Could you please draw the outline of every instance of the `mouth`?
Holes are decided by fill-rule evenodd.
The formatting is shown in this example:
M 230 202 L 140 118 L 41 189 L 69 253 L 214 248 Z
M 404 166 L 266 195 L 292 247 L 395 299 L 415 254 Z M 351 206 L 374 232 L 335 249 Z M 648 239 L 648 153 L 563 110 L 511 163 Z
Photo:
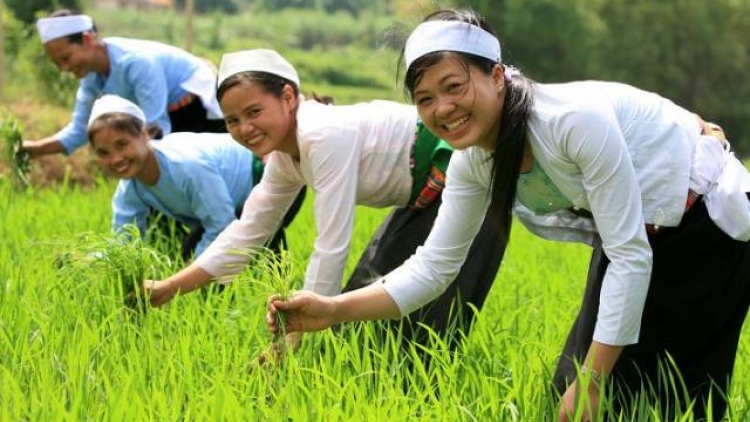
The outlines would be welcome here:
M 118 176 L 122 176 L 127 174 L 130 166 L 126 161 L 125 163 L 119 164 L 115 166 L 110 166 L 110 170 L 113 174 Z
M 456 131 L 461 128 L 468 122 L 469 118 L 469 116 L 464 116 L 457 119 L 456 119 L 444 124 L 443 126 L 447 132 L 452 132 Z
M 243 144 L 249 147 L 254 145 L 260 142 L 264 136 L 262 133 L 258 133 L 260 134 L 256 134 L 253 136 L 245 138 L 242 141 Z

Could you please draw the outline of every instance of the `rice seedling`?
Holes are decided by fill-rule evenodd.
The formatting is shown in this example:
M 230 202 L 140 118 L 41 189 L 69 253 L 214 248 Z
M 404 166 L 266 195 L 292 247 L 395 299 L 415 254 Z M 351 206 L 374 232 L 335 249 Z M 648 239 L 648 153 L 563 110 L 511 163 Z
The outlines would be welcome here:
M 21 129 L 18 121 L 15 117 L 8 113 L 4 113 L 0 125 L 0 135 L 5 141 L 6 157 L 11 169 L 11 175 L 14 185 L 18 188 L 22 189 L 29 185 L 29 180 L 28 176 L 30 169 L 30 162 L 29 155 L 22 147 L 23 138 Z
M 260 287 L 263 300 L 270 295 L 274 295 L 282 300 L 288 299 L 296 287 L 301 287 L 297 281 L 303 279 L 296 271 L 296 266 L 293 258 L 287 250 L 275 252 L 263 247 L 259 252 L 252 254 L 253 258 L 252 264 L 237 278 L 235 282 L 247 281 Z M 281 362 L 287 351 L 287 346 L 285 324 L 285 315 L 282 311 L 276 314 L 276 323 L 279 328 L 278 332 L 273 336 L 271 348 L 260 358 L 262 363 L 269 360 L 273 363 Z M 248 252 L 236 251 L 240 254 L 247 254 Z
M 107 285 L 115 290 L 129 307 L 134 308 L 145 309 L 145 301 L 142 295 L 141 285 L 144 279 L 157 277 L 169 272 L 172 265 L 170 258 L 145 244 L 136 226 L 127 224 L 120 233 L 83 233 L 76 236 L 72 242 L 61 244 L 66 250 L 57 257 L 55 263 L 59 270 L 69 275 L 91 279 L 104 279 Z
M 282 365 L 248 368 L 248 357 L 258 357 L 270 339 L 265 327 L 265 303 L 268 295 L 299 289 L 316 231 L 310 207 L 304 210 L 287 232 L 291 253 L 281 253 L 280 266 L 267 271 L 262 254 L 219 295 L 186 295 L 133 321 L 133 313 L 122 305 L 120 265 L 145 267 L 143 278 L 161 278 L 177 269 L 173 260 L 169 269 L 164 261 L 140 263 L 132 255 L 121 264 L 105 263 L 104 252 L 121 238 L 108 233 L 110 220 L 110 198 L 116 184 L 106 179 L 96 189 L 36 190 L 33 195 L 19 195 L 11 202 L 0 201 L 0 346 L 0 420 L 126 420 L 134 422 L 153 420 L 358 420 L 555 421 L 559 404 L 549 385 L 562 346 L 578 307 L 590 253 L 586 248 L 536 240 L 518 225 L 498 278 L 463 347 L 453 352 L 437 341 L 423 349 L 405 349 L 397 336 L 382 336 L 373 323 L 346 323 L 336 329 L 308 335 L 298 350 L 287 353 Z M 661 390 L 623 398 L 628 411 L 620 411 L 612 394 L 600 395 L 603 420 L 658 422 L 695 420 L 688 402 L 670 415 L 665 409 L 684 397 L 677 375 L 653 380 Z M 750 421 L 750 358 L 750 324 L 746 323 L 738 353 L 726 422 Z M 358 216 L 349 272 L 382 217 L 363 208 Z M 47 264 L 55 253 L 66 256 L 58 270 Z M 11 189 L 10 183 L 0 183 L 0 198 Z M 145 242 L 149 249 L 159 246 L 133 236 L 129 241 Z M 430 366 L 422 365 L 422 355 L 430 354 Z M 137 243 L 118 246 L 137 249 Z M 273 281 L 288 282 L 274 288 Z

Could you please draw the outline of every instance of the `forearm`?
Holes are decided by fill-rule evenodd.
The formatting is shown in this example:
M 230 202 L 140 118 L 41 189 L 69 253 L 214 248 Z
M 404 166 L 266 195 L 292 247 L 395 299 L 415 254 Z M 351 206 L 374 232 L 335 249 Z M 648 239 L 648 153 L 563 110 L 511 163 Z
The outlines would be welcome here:
M 397 304 L 379 283 L 375 283 L 366 287 L 359 289 L 340 295 L 331 298 L 335 305 L 335 310 L 334 317 L 335 323 L 340 323 L 358 320 L 367 320 L 396 319 L 402 316 Z
M 593 340 L 592 343 L 588 350 L 584 363 L 588 371 L 594 371 L 601 376 L 606 376 L 610 374 L 622 351 L 625 346 L 614 346 L 601 343 Z
M 23 146 L 24 150 L 28 153 L 30 157 L 37 157 L 50 154 L 65 153 L 66 151 L 64 147 L 60 141 L 54 138 L 47 138 L 40 140 L 30 140 L 24 141 Z
M 167 289 L 173 294 L 184 294 L 208 285 L 211 281 L 213 277 L 206 271 L 200 267 L 194 264 L 192 264 L 162 281 Z

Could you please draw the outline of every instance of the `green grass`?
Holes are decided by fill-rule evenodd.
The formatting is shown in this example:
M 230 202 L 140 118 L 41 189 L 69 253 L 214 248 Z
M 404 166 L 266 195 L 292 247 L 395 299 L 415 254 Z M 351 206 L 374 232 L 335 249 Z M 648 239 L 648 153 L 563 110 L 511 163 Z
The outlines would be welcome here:
M 451 356 L 439 343 L 429 350 L 433 363 L 428 370 L 412 360 L 417 351 L 404 352 L 393 339 L 381 340 L 373 332 L 371 323 L 350 324 L 336 334 L 330 331 L 308 335 L 302 347 L 277 368 L 258 368 L 251 363 L 272 341 L 264 326 L 265 299 L 275 288 L 245 279 L 221 293 L 190 294 L 135 318 L 123 304 L 120 289 L 105 273 L 56 270 L 53 258 L 82 233 L 108 233 L 109 199 L 115 185 L 102 179 L 94 189 L 63 187 L 15 192 L 11 200 L 0 201 L 0 235 L 4 241 L 0 253 L 0 386 L 0 421 L 159 420 L 365 420 L 548 421 L 556 404 L 547 394 L 550 376 L 582 294 L 589 253 L 585 247 L 538 240 L 516 225 L 511 245 L 494 287 L 460 357 Z M 750 388 L 745 381 L 750 375 L 750 336 L 746 327 L 740 347 L 731 399 L 734 422 L 750 418 Z M 295 274 L 303 269 L 315 235 L 309 198 L 288 233 L 293 268 L 280 269 Z M 387 210 L 357 209 L 356 233 L 348 271 Z M 651 421 L 650 408 L 643 403 L 628 421 Z M 0 180 L 0 198 L 11 198 L 9 182 Z M 149 277 L 158 277 L 164 269 L 156 268 Z

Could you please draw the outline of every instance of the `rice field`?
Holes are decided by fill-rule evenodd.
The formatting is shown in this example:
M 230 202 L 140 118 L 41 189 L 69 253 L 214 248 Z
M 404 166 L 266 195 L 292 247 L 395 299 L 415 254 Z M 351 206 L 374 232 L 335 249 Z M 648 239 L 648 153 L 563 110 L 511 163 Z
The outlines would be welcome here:
M 581 297 L 588 260 L 588 249 L 581 245 L 563 245 L 534 238 L 517 225 L 505 260 L 483 311 L 460 353 L 452 355 L 439 342 L 428 349 L 432 363 L 426 368 L 416 358 L 418 350 L 403 351 L 393 339 L 382 340 L 374 334 L 373 323 L 352 324 L 338 330 L 306 335 L 302 347 L 277 367 L 258 367 L 256 359 L 272 340 L 264 326 L 265 300 L 273 288 L 246 274 L 222 293 L 211 291 L 179 297 L 165 307 L 137 313 L 123 305 L 123 278 L 109 266 L 73 266 L 65 259 L 108 233 L 110 215 L 109 200 L 115 184 L 102 178 L 95 188 L 83 189 L 63 184 L 52 189 L 15 191 L 8 180 L 0 178 L 0 421 L 143 421 L 147 420 L 392 421 L 429 420 L 462 421 L 552 421 L 557 402 L 548 395 L 550 376 Z M 731 395 L 731 421 L 750 421 L 750 324 L 745 325 Z M 315 237 L 310 198 L 288 232 L 293 271 L 303 271 Z M 350 268 L 387 210 L 358 209 Z M 159 260 L 149 255 L 142 264 L 149 278 L 158 278 L 178 268 L 180 262 Z M 660 421 L 646 403 L 620 421 Z M 692 421 L 690 413 L 675 420 Z

